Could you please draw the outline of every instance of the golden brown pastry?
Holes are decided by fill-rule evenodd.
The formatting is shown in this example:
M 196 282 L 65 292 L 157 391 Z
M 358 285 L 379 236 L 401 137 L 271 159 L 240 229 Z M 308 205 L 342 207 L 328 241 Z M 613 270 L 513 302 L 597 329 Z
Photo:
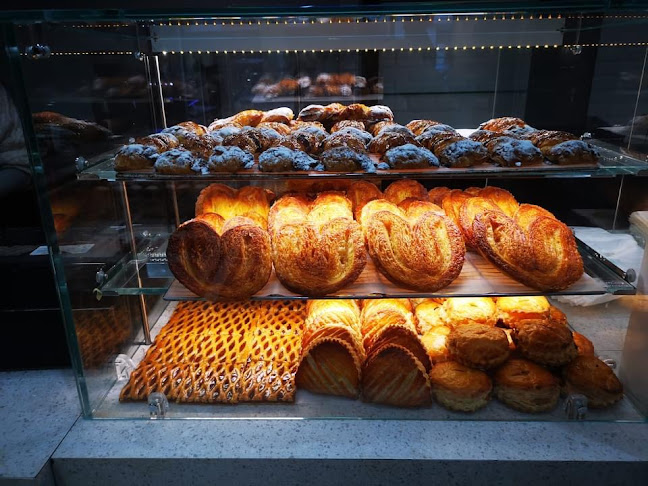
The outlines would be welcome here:
M 497 322 L 497 308 L 492 298 L 484 297 L 466 297 L 462 298 L 447 298 L 443 305 L 445 319 L 449 326 L 455 327 L 471 323 L 480 324 L 493 327 Z
M 460 227 L 460 221 L 459 219 L 461 206 L 463 205 L 464 201 L 474 196 L 471 195 L 459 189 L 452 189 L 443 196 L 441 200 L 441 205 L 447 216 L 453 220 L 458 227 Z
M 492 388 L 492 383 L 487 374 L 482 371 L 472 369 L 457 362 L 447 361 L 434 366 L 429 375 L 434 399 L 441 405 L 451 410 L 466 412 L 473 412 L 487 405 Z
M 197 217 L 179 226 L 169 239 L 167 255 L 170 270 L 178 280 L 190 290 L 200 296 L 209 299 L 241 299 L 249 297 L 261 289 L 268 281 L 272 268 L 270 237 L 265 229 L 264 215 L 268 206 L 268 195 L 263 189 L 250 187 L 237 191 L 219 184 L 213 184 L 202 191 L 197 203 Z
M 447 286 L 458 277 L 462 269 L 465 255 L 465 249 L 460 231 L 451 220 L 439 212 L 439 208 L 434 204 L 427 202 L 409 207 L 405 210 L 385 200 L 375 200 L 366 204 L 362 209 L 360 219 L 365 236 L 368 251 L 377 267 L 385 276 L 394 282 L 407 288 L 431 292 Z
M 525 121 L 519 118 L 511 117 L 501 117 L 499 118 L 495 118 L 481 124 L 479 127 L 482 130 L 487 130 L 495 132 L 502 132 L 510 129 L 516 127 L 523 127 L 527 126 Z
M 188 174 L 195 174 L 204 162 L 201 158 L 197 157 L 191 152 L 185 149 L 177 148 L 162 153 L 156 158 L 154 166 L 156 173 L 171 175 Z
M 544 291 L 553 291 L 565 289 L 578 280 L 583 275 L 583 263 L 577 248 L 573 233 L 565 224 L 559 221 L 549 212 L 537 206 L 521 204 L 513 219 L 500 211 L 488 210 L 476 215 L 472 225 L 473 238 L 479 252 L 488 260 L 513 278 L 530 287 Z
M 515 323 L 527 319 L 549 319 L 549 313 L 551 306 L 545 296 L 516 296 L 514 297 L 498 297 L 496 303 L 499 318 L 506 327 L 514 327 Z
M 384 198 L 390 202 L 397 205 L 406 200 L 407 199 L 413 199 L 423 201 L 428 201 L 428 193 L 424 186 L 415 180 L 407 179 L 401 179 L 390 184 L 384 191 Z
M 279 122 L 262 122 L 257 125 L 256 129 L 257 128 L 266 128 L 271 129 L 283 136 L 289 136 L 292 132 L 291 128 L 287 125 L 283 123 Z
M 526 358 L 545 366 L 552 367 L 564 366 L 577 356 L 577 349 L 571 332 L 566 326 L 547 320 L 533 319 L 529 320 L 519 321 L 513 331 L 512 337 L 516 345 L 516 349 Z
M 494 395 L 507 406 L 523 412 L 536 413 L 552 410 L 556 406 L 560 393 L 558 379 L 547 370 L 539 365 L 523 359 L 510 359 L 493 374 L 494 386 Z
M 366 152 L 368 140 L 366 136 L 369 134 L 351 127 L 346 127 L 328 136 L 320 143 L 320 151 L 325 151 L 337 147 L 344 146 L 356 151 L 363 153 Z
M 208 132 L 216 131 L 220 130 L 224 128 L 236 128 L 240 129 L 244 126 L 239 123 L 234 121 L 230 118 L 221 119 L 217 119 L 212 122 L 208 127 Z
M 513 195 L 509 191 L 493 186 L 488 186 L 484 188 L 476 188 L 476 196 L 488 199 L 498 206 L 507 216 L 514 217 L 519 208 L 519 204 Z M 465 191 L 470 191 L 470 188 Z
M 167 151 L 180 146 L 180 142 L 175 136 L 170 133 L 156 133 L 158 134 L 147 135 L 149 136 L 140 137 L 135 140 L 135 144 L 140 144 L 146 146 L 152 146 L 156 148 L 159 153 Z
M 430 404 L 430 382 L 426 369 L 409 350 L 397 344 L 387 344 L 376 350 L 369 356 L 362 369 L 362 397 L 366 401 L 404 407 L 415 407 Z
M 307 121 L 295 120 L 291 120 L 289 126 L 292 131 L 298 130 L 302 128 L 309 127 L 314 127 L 324 131 L 326 130 L 323 124 L 319 122 L 315 121 Z
M 364 348 L 362 342 L 360 310 L 357 303 L 353 300 L 333 299 L 335 300 L 310 300 L 307 305 L 307 317 L 305 323 L 303 336 L 305 345 L 322 337 L 331 337 L 341 339 L 347 342 L 361 361 L 364 357 Z
M 428 127 L 441 124 L 440 122 L 432 120 L 412 120 L 405 126 L 413 132 L 415 136 L 422 134 Z
M 579 356 L 595 356 L 595 349 L 593 344 L 588 338 L 583 335 L 579 333 L 574 331 L 572 332 L 575 345 L 576 345 Z
M 350 127 L 355 128 L 359 130 L 365 130 L 365 126 L 363 122 L 358 120 L 341 120 L 333 125 L 331 128 L 331 133 L 334 133 L 344 128 Z
M 366 181 L 359 181 L 352 184 L 347 191 L 347 196 L 351 202 L 355 218 L 359 223 L 362 209 L 368 202 L 377 199 L 381 199 L 383 195 L 379 188 L 373 183 Z
M 502 329 L 474 323 L 467 323 L 453 328 L 448 337 L 447 344 L 451 357 L 461 363 L 471 367 L 487 369 L 499 366 L 508 359 L 510 351 L 506 334 Z
M 275 269 L 278 278 L 288 289 L 305 295 L 316 296 L 333 293 L 356 280 L 366 265 L 366 257 L 361 228 L 353 219 L 351 203 L 342 193 L 328 192 L 320 194 L 313 202 L 303 196 L 284 196 L 273 205 L 269 215 L 269 227 L 273 245 L 272 252 Z
M 378 135 L 382 129 L 396 124 L 392 121 L 386 120 L 385 121 L 381 121 L 374 124 L 371 128 L 371 133 L 374 137 Z
M 192 121 L 186 121 L 178 124 L 176 125 L 178 126 L 186 129 L 200 136 L 204 136 L 207 132 L 207 128 Z
M 231 117 L 231 121 L 238 124 L 242 126 L 249 126 L 254 127 L 260 123 L 264 116 L 264 112 L 257 110 L 244 110 Z
M 258 124 L 265 123 L 275 123 L 288 124 L 294 117 L 293 111 L 287 107 L 280 107 L 268 111 L 264 113 L 258 123 Z
M 435 143 L 433 152 L 439 158 L 441 165 L 448 167 L 471 167 L 489 162 L 489 155 L 487 149 L 479 142 L 458 135 L 453 137 L 444 137 Z M 429 132 L 425 132 L 421 137 L 425 137 Z
M 447 323 L 443 299 L 423 299 L 416 305 L 415 312 L 417 331 L 421 334 L 425 334 L 430 330 L 437 327 L 447 325 Z
M 439 186 L 441 187 L 436 187 L 429 190 L 428 195 L 430 202 L 442 207 L 442 201 L 445 196 L 451 191 L 448 187 Z
M 368 147 L 368 149 L 371 153 L 384 154 L 389 150 L 393 148 L 408 144 L 412 144 L 418 147 L 418 144 L 413 136 L 407 134 L 395 132 L 383 132 L 372 139 Z
M 279 133 L 272 129 L 266 128 L 252 128 L 246 127 L 239 132 L 228 135 L 223 138 L 223 146 L 236 146 L 250 153 L 259 153 L 279 145 L 282 141 L 282 137 Z
M 477 243 L 474 236 L 473 229 L 473 224 L 476 216 L 488 211 L 495 211 L 499 213 L 500 209 L 495 203 L 489 199 L 477 196 L 468 198 L 461 204 L 458 213 L 458 221 L 461 232 L 467 247 L 472 250 L 477 249 Z
M 306 126 L 293 131 L 281 141 L 281 145 L 288 147 L 294 150 L 300 150 L 309 154 L 320 154 L 320 145 L 328 136 L 327 132 L 314 126 Z
M 538 147 L 544 156 L 552 162 L 563 165 L 566 164 L 578 164 L 582 163 L 591 164 L 596 164 L 599 157 L 598 151 L 593 147 L 585 142 L 566 132 L 539 130 L 532 133 L 529 137 L 532 142 Z
M 420 338 L 421 341 L 427 353 L 431 363 L 434 365 L 449 360 L 450 356 L 447 346 L 447 337 L 451 331 L 450 327 L 441 325 L 439 326 L 429 328 Z
M 604 408 L 609 407 L 623 398 L 623 385 L 616 376 L 611 368 L 595 356 L 578 356 L 564 368 L 563 373 L 564 385 L 566 394 L 576 393 L 585 395 L 588 400 L 588 406 L 591 408 Z
M 470 135 L 470 139 L 482 142 L 488 151 L 491 161 L 503 167 L 515 167 L 533 165 L 538 165 L 544 163 L 544 158 L 540 150 L 528 140 L 519 139 L 517 137 L 504 135 L 503 133 L 484 130 L 478 130 Z

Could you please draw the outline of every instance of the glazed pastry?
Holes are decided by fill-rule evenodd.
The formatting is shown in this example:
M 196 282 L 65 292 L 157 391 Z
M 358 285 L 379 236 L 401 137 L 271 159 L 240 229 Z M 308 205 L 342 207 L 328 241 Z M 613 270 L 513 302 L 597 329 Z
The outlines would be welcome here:
M 539 148 L 544 156 L 552 162 L 559 164 L 576 164 L 580 163 L 595 164 L 598 160 L 598 152 L 590 145 L 578 139 L 570 133 L 557 131 L 538 130 L 529 136 L 529 140 Z
M 351 172 L 361 170 L 368 173 L 374 173 L 376 170 L 376 165 L 372 159 L 364 152 L 358 152 L 346 146 L 338 146 L 325 151 L 320 155 L 319 160 L 323 166 L 323 170 L 339 172 Z
M 412 144 L 405 144 L 391 149 L 386 152 L 381 159 L 384 162 L 392 169 L 410 169 L 438 167 L 439 162 L 435 155 L 426 149 Z
M 181 127 L 198 135 L 201 136 L 205 135 L 207 132 L 207 128 L 192 121 L 185 121 L 176 125 Z
M 443 303 L 443 299 L 424 299 L 415 307 L 415 312 L 417 331 L 421 334 L 425 335 L 429 331 L 433 329 L 447 324 Z
M 365 130 L 365 126 L 362 121 L 354 120 L 341 120 L 333 125 L 331 129 L 331 133 L 334 133 L 344 128 L 351 127 L 360 130 Z
M 436 125 L 440 124 L 440 122 L 432 120 L 412 120 L 405 126 L 413 132 L 415 136 L 417 136 L 424 132 L 426 128 Z
M 457 362 L 447 361 L 434 366 L 430 372 L 430 380 L 434 399 L 441 405 L 451 410 L 465 412 L 473 412 L 487 405 L 492 388 L 491 380 L 486 373 L 468 367 Z
M 265 123 L 272 123 L 272 122 L 284 124 L 288 124 L 294 117 L 293 111 L 287 107 L 281 107 L 274 109 L 270 110 L 264 113 L 258 123 L 258 124 Z
M 224 119 L 217 119 L 212 122 L 207 128 L 208 132 L 211 131 L 217 131 L 228 127 L 241 129 L 244 126 L 239 123 L 235 122 L 230 118 Z
M 213 184 L 202 191 L 196 204 L 196 217 L 180 225 L 169 238 L 167 257 L 170 270 L 179 281 L 195 294 L 208 299 L 245 299 L 260 290 L 268 281 L 272 268 L 270 237 L 265 229 L 270 195 L 261 188 L 247 187 L 237 191 L 219 184 Z
M 433 152 L 435 152 L 437 144 L 447 141 L 456 141 L 464 139 L 461 135 L 455 132 L 447 131 L 427 130 L 416 137 L 416 141 L 422 146 Z
M 493 186 L 488 186 L 484 188 L 477 188 L 475 194 L 479 197 L 488 199 L 492 202 L 509 217 L 514 217 L 520 206 L 516 199 L 509 191 Z M 470 188 L 465 190 L 468 192 Z
M 237 146 L 242 149 L 251 153 L 257 153 L 265 151 L 274 146 L 278 146 L 282 139 L 281 135 L 274 130 L 266 128 L 250 128 L 246 127 L 239 132 L 223 138 L 223 145 L 228 146 Z
M 181 147 L 186 149 L 201 157 L 207 158 L 216 144 L 215 140 L 207 136 L 201 136 L 196 133 L 178 125 L 166 129 L 161 133 L 167 133 L 176 137 Z
M 377 267 L 385 276 L 397 284 L 410 289 L 431 292 L 445 287 L 458 277 L 463 265 L 465 249 L 460 232 L 454 223 L 440 212 L 440 208 L 428 202 L 421 202 L 404 210 L 388 201 L 379 199 L 367 203 L 362 209 L 360 219 L 365 236 L 368 251 Z
M 271 129 L 283 136 L 289 136 L 292 132 L 291 128 L 286 124 L 279 122 L 262 122 L 257 125 L 256 129 L 257 128 L 266 128 Z
M 384 124 L 379 130 L 375 131 L 375 124 L 372 128 L 374 131 L 374 137 L 378 137 L 386 133 L 398 133 L 403 135 L 409 138 L 414 138 L 413 132 L 408 128 L 404 126 L 391 122 L 379 122 L 379 124 Z
M 351 202 L 355 218 L 359 223 L 362 209 L 369 201 L 383 198 L 383 195 L 376 185 L 367 181 L 359 181 L 352 184 L 347 191 L 347 196 Z
M 497 309 L 493 299 L 486 297 L 466 297 L 462 298 L 449 298 L 444 303 L 444 315 L 447 322 L 451 327 L 456 327 L 461 325 L 474 323 L 494 327 L 497 322 Z
M 479 126 L 479 129 L 497 132 L 502 132 L 513 129 L 517 127 L 519 132 L 520 131 L 530 132 L 535 130 L 526 124 L 523 119 L 512 117 L 503 117 L 499 118 L 495 118 L 483 123 Z
M 390 184 L 384 191 L 384 198 L 393 204 L 398 205 L 406 199 L 413 199 L 423 201 L 428 201 L 428 193 L 424 186 L 414 180 L 408 179 L 401 179 Z
M 595 356 L 595 350 L 592 342 L 588 338 L 583 335 L 579 333 L 574 331 L 572 333 L 574 342 L 577 348 L 578 356 Z
M 347 127 L 340 130 L 335 133 L 330 135 L 320 143 L 320 148 L 322 152 L 336 147 L 344 146 L 359 152 L 366 152 L 367 144 L 371 139 L 371 137 L 368 133 L 351 127 Z
M 546 320 L 525 320 L 517 323 L 512 336 L 517 349 L 524 357 L 542 365 L 550 367 L 559 367 L 568 363 L 577 356 L 577 349 L 571 332 L 566 326 Z
M 242 126 L 249 126 L 254 127 L 260 123 L 264 116 L 264 112 L 257 110 L 245 110 L 231 117 L 231 121 L 238 124 Z
M 428 193 L 429 201 L 439 206 L 442 206 L 442 201 L 445 196 L 452 190 L 446 187 L 441 186 L 437 187 L 431 189 Z
M 140 144 L 144 146 L 148 146 L 155 147 L 159 153 L 167 151 L 180 146 L 180 143 L 177 138 L 173 135 L 169 133 L 157 133 L 159 134 L 154 134 L 143 137 L 140 137 L 135 140 L 135 144 Z
M 372 126 L 370 131 L 373 137 L 379 134 L 382 129 L 396 124 L 392 121 L 386 120 L 385 121 L 381 121 L 376 123 Z
M 499 318 L 506 327 L 513 328 L 517 322 L 529 319 L 537 319 L 548 320 L 551 306 L 545 296 L 518 296 L 516 297 L 498 297 L 496 303 Z
M 449 191 L 441 198 L 441 206 L 448 217 L 449 217 L 460 227 L 460 221 L 459 219 L 461 207 L 465 201 L 473 196 L 459 189 L 454 189 Z
M 216 146 L 213 151 L 207 162 L 203 164 L 194 165 L 194 171 L 204 174 L 223 172 L 229 172 L 234 173 L 240 170 L 252 169 L 254 162 L 254 156 L 250 153 L 243 150 L 235 146 Z
M 429 328 L 420 338 L 421 341 L 427 353 L 431 363 L 434 365 L 449 360 L 449 352 L 447 346 L 447 338 L 451 330 L 449 326 L 438 326 Z
M 566 394 L 576 393 L 585 395 L 588 400 L 588 407 L 593 408 L 604 408 L 609 407 L 623 398 L 623 385 L 616 376 L 611 368 L 602 361 L 594 356 L 578 356 L 564 368 L 563 373 L 564 385 Z
M 560 393 L 558 379 L 547 370 L 539 365 L 523 359 L 511 359 L 498 369 L 493 376 L 494 384 L 494 394 L 503 404 L 520 411 L 530 413 L 537 413 L 552 410 L 557 404 Z
M 324 192 L 312 201 L 303 196 L 284 196 L 273 205 L 269 217 L 269 225 L 273 246 L 273 259 L 277 276 L 284 286 L 293 291 L 304 295 L 318 296 L 336 292 L 357 279 L 366 264 L 366 257 L 361 228 L 353 219 L 351 203 L 342 193 Z
M 553 291 L 565 289 L 578 280 L 583 275 L 583 263 L 577 248 L 573 233 L 565 224 L 559 221 L 549 212 L 537 206 L 522 203 L 512 219 L 503 212 L 489 209 L 475 216 L 472 226 L 472 232 L 478 251 L 488 260 L 513 278 L 530 287 L 545 291 Z
M 163 153 L 158 156 L 155 162 L 154 168 L 157 173 L 171 175 L 192 174 L 194 173 L 193 166 L 202 159 L 197 159 L 195 155 L 185 149 L 177 148 Z
M 279 172 L 297 170 L 301 171 L 316 170 L 321 170 L 321 167 L 316 160 L 312 158 L 303 152 L 292 150 L 284 146 L 269 148 L 259 156 L 258 161 L 260 170 L 266 172 Z
M 473 250 L 477 248 L 477 244 L 475 240 L 473 229 L 473 224 L 476 216 L 483 213 L 488 210 L 492 211 L 501 212 L 500 208 L 491 199 L 480 197 L 470 197 L 461 204 L 458 214 L 458 223 L 467 248 Z
M 467 323 L 454 327 L 448 336 L 447 344 L 450 355 L 453 359 L 467 366 L 476 368 L 489 369 L 499 366 L 508 359 L 510 351 L 506 334 L 502 329 L 475 323 Z
M 310 127 L 314 127 L 326 132 L 326 129 L 322 123 L 315 121 L 310 121 L 292 120 L 289 124 L 289 126 L 293 132 L 302 128 Z
M 418 145 L 413 136 L 397 132 L 384 131 L 371 140 L 368 148 L 370 152 L 374 153 L 383 154 L 392 148 L 408 144 Z
M 305 126 L 294 131 L 281 142 L 281 145 L 285 146 L 294 150 L 300 150 L 309 154 L 318 154 L 320 150 L 320 144 L 325 140 L 328 135 L 325 131 L 314 126 Z

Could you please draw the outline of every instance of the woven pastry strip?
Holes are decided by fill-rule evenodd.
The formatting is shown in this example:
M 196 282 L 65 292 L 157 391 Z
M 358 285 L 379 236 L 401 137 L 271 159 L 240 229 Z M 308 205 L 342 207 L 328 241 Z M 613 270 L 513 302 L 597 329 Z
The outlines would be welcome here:
M 245 362 L 249 357 L 248 342 L 244 334 L 215 334 L 211 332 L 194 333 L 169 334 L 157 339 L 155 345 L 149 349 L 143 361 L 145 363 L 190 363 L 203 362 L 208 363 Z
M 241 383 L 241 391 L 239 400 L 249 402 L 265 401 L 274 402 L 293 402 L 296 390 L 295 379 L 298 363 L 258 361 L 251 361 L 245 371 Z
M 264 361 L 281 362 L 296 363 L 300 360 L 301 346 L 301 336 L 294 334 L 278 334 L 266 331 L 263 331 L 248 337 L 249 341 L 249 359 L 252 361 Z
M 268 332 L 280 334 L 301 334 L 304 327 L 304 322 L 306 315 L 306 305 L 304 302 L 295 300 L 289 300 L 285 301 L 276 301 L 259 303 L 257 317 L 254 328 L 255 335 L 262 332 Z

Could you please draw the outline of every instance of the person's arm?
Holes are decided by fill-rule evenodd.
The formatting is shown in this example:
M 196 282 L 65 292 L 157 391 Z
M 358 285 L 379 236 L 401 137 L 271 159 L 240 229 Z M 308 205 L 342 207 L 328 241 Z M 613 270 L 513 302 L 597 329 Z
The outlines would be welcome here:
M 0 83 L 0 198 L 14 191 L 28 186 L 31 179 L 31 172 L 21 124 L 17 111 L 4 86 Z

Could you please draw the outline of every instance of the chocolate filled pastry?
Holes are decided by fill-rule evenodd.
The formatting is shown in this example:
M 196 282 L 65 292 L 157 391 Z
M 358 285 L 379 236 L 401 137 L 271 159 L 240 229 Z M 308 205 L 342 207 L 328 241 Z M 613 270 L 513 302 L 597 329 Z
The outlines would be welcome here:
M 431 126 L 438 125 L 441 123 L 434 120 L 430 120 L 424 119 L 426 120 L 412 120 L 405 126 L 413 132 L 415 136 L 422 134 L 425 130 L 427 128 Z
M 473 412 L 487 405 L 492 389 L 492 382 L 486 373 L 468 367 L 457 362 L 447 361 L 434 366 L 429 374 L 432 388 L 432 394 L 436 402 L 448 409 L 463 412 Z
M 401 134 L 407 137 L 414 138 L 414 135 L 412 131 L 404 126 L 391 122 L 380 122 L 381 124 L 383 123 L 387 124 L 383 126 L 375 133 L 374 132 L 374 137 L 379 137 L 383 134 L 390 133 L 396 133 Z
M 489 161 L 488 151 L 481 143 L 459 136 L 441 140 L 435 144 L 433 152 L 438 158 L 441 164 L 447 167 L 470 167 L 483 164 Z M 431 131 L 426 131 L 422 136 L 423 137 Z
M 394 121 L 385 120 L 376 123 L 372 125 L 370 131 L 373 136 L 375 136 L 379 134 L 381 130 L 387 127 L 394 125 L 396 125 Z
M 364 152 L 359 152 L 344 146 L 332 148 L 323 152 L 319 157 L 319 161 L 323 166 L 323 170 L 339 172 L 351 172 L 361 170 L 368 173 L 372 173 L 376 172 L 376 166 L 373 160 Z
M 444 124 L 434 124 L 436 125 L 431 125 L 426 128 L 422 131 L 420 135 L 422 135 L 427 132 L 432 133 L 438 133 L 447 132 L 452 133 L 456 135 L 460 135 L 458 131 L 454 127 Z
M 512 335 L 516 348 L 524 357 L 542 365 L 550 367 L 559 367 L 568 363 L 577 356 L 577 349 L 571 332 L 568 327 L 551 321 L 543 320 L 525 320 L 517 323 Z
M 354 182 L 347 190 L 347 196 L 352 204 L 353 212 L 356 220 L 360 221 L 362 208 L 370 201 L 383 198 L 383 195 L 379 188 L 373 183 L 366 181 Z
M 420 338 L 421 341 L 427 353 L 431 363 L 434 365 L 449 360 L 450 358 L 449 352 L 447 346 L 447 338 L 451 330 L 450 327 L 441 325 L 429 328 Z
M 196 204 L 196 217 L 180 225 L 169 238 L 167 257 L 170 270 L 182 284 L 197 295 L 210 300 L 221 299 L 234 300 L 247 298 L 257 292 L 267 283 L 272 270 L 271 243 L 266 227 L 270 201 L 273 196 L 271 192 L 255 187 L 245 187 L 237 191 L 221 184 L 213 184 L 202 190 Z
M 135 139 L 135 144 L 142 144 L 140 145 L 155 147 L 159 153 L 167 151 L 180 146 L 180 142 L 175 136 L 169 133 L 159 133 L 141 137 Z
M 435 167 L 439 167 L 439 162 L 437 158 L 433 153 L 426 149 L 412 144 L 400 145 L 389 150 L 382 156 L 381 160 L 388 165 L 389 169 L 419 169 Z
M 371 123 L 383 121 L 393 121 L 394 117 L 392 110 L 388 106 L 380 105 L 374 105 L 369 107 L 365 112 L 366 120 Z
M 573 336 L 574 342 L 577 348 L 578 356 L 595 356 L 595 349 L 593 344 L 588 338 L 583 335 L 579 333 L 574 331 Z
M 447 344 L 451 358 L 469 367 L 487 369 L 494 368 L 505 362 L 509 357 L 509 343 L 505 332 L 499 328 L 476 323 L 466 323 L 454 327 L 448 337 Z
M 529 140 L 538 147 L 544 156 L 552 162 L 563 165 L 566 164 L 577 164 L 581 163 L 594 164 L 598 161 L 599 156 L 597 150 L 585 142 L 579 140 L 572 134 L 565 132 L 556 131 L 538 130 L 529 136 Z
M 300 150 L 309 154 L 318 154 L 320 150 L 320 145 L 328 136 L 327 132 L 314 126 L 305 126 L 294 131 L 281 142 L 281 145 L 288 147 L 294 150 Z
M 259 153 L 269 149 L 271 147 L 278 146 L 282 140 L 282 136 L 273 129 L 263 128 L 253 128 L 245 127 L 240 132 L 227 136 L 223 138 L 223 145 L 228 146 L 237 146 L 242 149 L 251 153 Z
M 195 165 L 200 163 L 203 159 L 198 158 L 191 152 L 185 149 L 177 148 L 163 153 L 158 156 L 155 162 L 154 166 L 156 173 L 171 175 L 192 174 L 196 172 L 193 168 Z
M 456 327 L 461 325 L 474 323 L 494 327 L 497 322 L 497 309 L 495 303 L 492 298 L 484 297 L 465 297 L 463 298 L 449 298 L 444 303 L 444 314 L 446 320 L 451 327 Z
M 243 150 L 236 146 L 216 146 L 206 163 L 201 163 L 194 166 L 194 170 L 203 174 L 226 172 L 234 173 L 241 170 L 250 169 L 254 166 L 254 156 L 250 153 Z
M 319 122 L 315 121 L 310 121 L 292 120 L 289 124 L 289 126 L 293 132 L 302 128 L 309 127 L 314 127 L 326 132 L 326 130 L 323 124 Z
M 321 170 L 322 168 L 318 161 L 312 158 L 304 152 L 290 149 L 283 146 L 271 148 L 262 153 L 258 158 L 259 170 L 266 172 L 280 172 L 296 170 L 300 171 L 317 170 Z
M 623 398 L 623 386 L 610 367 L 598 358 L 594 356 L 578 356 L 564 368 L 563 373 L 564 386 L 566 395 L 575 393 L 585 395 L 588 400 L 588 406 L 591 408 L 604 408 L 609 407 Z
M 322 152 L 337 147 L 344 146 L 360 152 L 366 152 L 367 148 L 367 144 L 371 141 L 371 135 L 366 132 L 350 127 L 346 127 L 330 135 L 319 144 Z
M 419 334 L 425 334 L 431 330 L 438 327 L 446 326 L 447 322 L 445 314 L 445 310 L 443 304 L 443 299 L 422 299 L 422 302 L 418 303 L 415 309 L 416 325 Z
M 334 133 L 344 128 L 351 127 L 360 130 L 365 130 L 366 128 L 363 122 L 358 120 L 341 120 L 333 125 L 331 128 L 331 133 Z
M 455 132 L 449 131 L 445 131 L 427 130 L 416 137 L 416 141 L 422 146 L 433 152 L 435 151 L 437 145 L 447 140 L 456 141 L 463 139 L 461 135 Z
M 516 167 L 530 165 L 538 165 L 544 163 L 544 158 L 542 152 L 528 140 L 522 140 L 516 139 L 506 136 L 497 137 L 486 143 L 486 147 L 490 155 L 490 159 L 498 165 L 504 167 Z
M 428 201 L 428 195 L 427 191 L 423 185 L 416 181 L 411 179 L 402 179 L 392 183 L 385 189 L 384 194 L 385 199 L 394 204 L 398 205 L 407 199 L 413 199 L 423 201 Z
M 257 128 L 264 128 L 271 129 L 275 131 L 281 135 L 284 136 L 290 135 L 292 132 L 291 128 L 287 125 L 283 123 L 277 122 L 262 122 L 257 125 L 256 129 Z
M 176 125 L 183 128 L 184 128 L 200 136 L 206 135 L 208 129 L 204 126 L 196 123 L 192 121 L 185 121 Z
M 488 260 L 513 278 L 530 287 L 544 291 L 563 290 L 580 279 L 583 273 L 583 262 L 577 248 L 575 238 L 571 230 L 563 223 L 559 221 L 549 212 L 537 206 L 522 203 L 513 218 L 500 211 L 488 209 L 476 215 L 472 224 L 473 239 L 479 252 Z
M 274 109 L 265 112 L 257 124 L 266 123 L 275 123 L 288 124 L 294 117 L 294 113 L 290 108 L 286 107 L 282 107 Z
M 361 221 L 369 253 L 380 271 L 393 282 L 406 288 L 423 291 L 435 291 L 448 285 L 457 278 L 463 266 L 465 250 L 460 231 L 454 223 L 444 215 L 438 206 L 428 202 L 414 201 L 419 204 L 408 206 L 405 210 L 383 199 L 368 202 L 361 211 Z
M 514 358 L 508 361 L 493 374 L 494 386 L 494 394 L 496 398 L 509 407 L 527 413 L 535 413 L 549 411 L 555 408 L 558 402 L 560 391 L 558 380 L 554 375 L 541 366 L 527 360 Z
M 353 219 L 351 202 L 342 193 L 326 192 L 321 194 L 313 201 L 303 196 L 284 196 L 273 205 L 269 217 L 269 226 L 272 239 L 273 260 L 277 277 L 288 289 L 304 295 L 318 296 L 336 292 L 356 280 L 366 265 L 366 255 L 361 228 Z
M 519 118 L 511 117 L 501 117 L 499 118 L 495 118 L 481 124 L 480 123 L 479 129 L 483 130 L 487 130 L 497 132 L 503 132 L 517 127 L 518 129 L 525 130 L 528 132 L 535 131 L 532 127 L 528 126 L 525 121 Z
M 115 171 L 122 171 L 148 169 L 152 168 L 158 156 L 160 155 L 158 147 L 153 145 L 129 144 L 120 148 L 115 157 Z
M 396 132 L 383 132 L 372 139 L 369 145 L 369 151 L 373 153 L 383 154 L 392 148 L 408 144 L 418 145 L 414 138 L 410 135 Z

